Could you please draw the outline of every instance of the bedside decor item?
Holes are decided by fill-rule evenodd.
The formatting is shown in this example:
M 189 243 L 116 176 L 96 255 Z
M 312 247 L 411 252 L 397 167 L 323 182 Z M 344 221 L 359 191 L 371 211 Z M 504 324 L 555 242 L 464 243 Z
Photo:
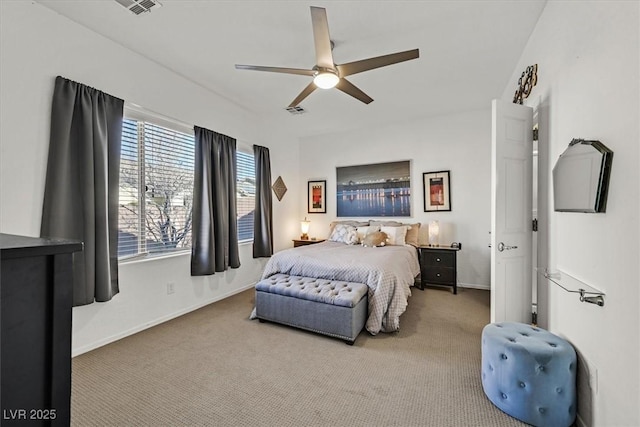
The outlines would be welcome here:
M 428 228 L 429 242 L 429 246 L 438 246 L 439 244 L 439 233 L 440 229 L 438 220 L 434 220 L 429 222 Z
M 613 152 L 598 140 L 573 139 L 566 150 L 561 154 L 553 169 L 554 211 L 560 212 L 605 213 L 609 182 Z
M 518 81 L 518 87 L 514 95 L 513 103 L 518 104 L 523 104 L 523 100 L 528 97 L 532 89 L 537 83 L 537 64 L 531 65 L 533 66 L 528 66 L 521 76 Z
M 411 182 L 410 160 L 393 162 L 342 167 L 336 167 L 336 204 L 338 217 L 365 217 L 411 216 L 410 202 Z
M 450 178 L 450 171 L 442 171 L 423 173 L 423 185 L 424 207 L 424 212 L 437 211 L 451 211 Z
M 326 180 L 320 180 L 318 181 L 308 181 L 308 213 L 326 213 Z
M 276 180 L 272 186 L 274 193 L 278 199 L 280 202 L 287 190 L 287 188 L 284 182 L 281 177 L 280 175 Z
M 301 234 L 302 232 L 300 239 L 303 240 L 307 240 L 309 239 L 308 232 L 309 234 L 310 222 L 305 216 L 305 218 L 301 223 Z

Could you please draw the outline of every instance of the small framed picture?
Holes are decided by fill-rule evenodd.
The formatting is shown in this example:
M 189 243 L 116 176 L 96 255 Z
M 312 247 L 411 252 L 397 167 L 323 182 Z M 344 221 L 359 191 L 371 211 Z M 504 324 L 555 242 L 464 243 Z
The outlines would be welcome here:
M 320 181 L 308 181 L 308 213 L 326 213 L 326 180 L 322 180 Z
M 450 171 L 439 171 L 435 172 L 423 173 L 424 212 L 439 211 L 451 211 L 450 177 Z

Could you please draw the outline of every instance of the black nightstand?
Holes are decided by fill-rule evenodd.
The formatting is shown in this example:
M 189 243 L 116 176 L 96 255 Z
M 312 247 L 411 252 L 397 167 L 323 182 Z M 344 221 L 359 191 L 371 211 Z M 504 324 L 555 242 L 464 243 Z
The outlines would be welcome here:
M 323 242 L 327 239 L 304 239 L 306 240 L 298 239 L 292 239 L 294 248 L 295 247 L 304 246 Z
M 454 294 L 457 294 L 457 252 L 461 248 L 454 248 L 443 246 L 423 246 L 419 247 L 420 259 L 421 279 L 420 283 L 422 290 L 425 285 L 429 285 L 452 286 Z

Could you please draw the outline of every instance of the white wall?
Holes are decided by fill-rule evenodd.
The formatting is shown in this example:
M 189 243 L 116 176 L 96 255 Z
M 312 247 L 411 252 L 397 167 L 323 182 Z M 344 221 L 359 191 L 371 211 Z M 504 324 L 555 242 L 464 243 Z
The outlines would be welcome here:
M 391 218 L 406 222 L 422 222 L 423 238 L 429 220 L 439 220 L 441 229 L 440 243 L 462 242 L 463 248 L 458 254 L 458 280 L 461 285 L 490 288 L 490 253 L 488 248 L 490 224 L 490 161 L 491 121 L 490 102 L 486 110 L 482 110 L 427 118 L 385 127 L 307 138 L 302 141 L 300 148 L 300 181 L 327 179 L 327 214 L 309 214 L 312 236 L 327 237 L 329 223 L 336 218 L 336 167 L 403 160 L 411 160 L 411 204 L 412 218 Z M 450 169 L 452 212 L 424 212 L 423 203 L 422 173 Z M 300 193 L 301 217 L 306 214 L 306 190 Z
M 273 178 L 282 175 L 291 192 L 280 203 L 274 198 L 274 228 L 276 250 L 288 246 L 298 219 L 291 216 L 297 209 L 297 199 L 290 195 L 298 193 L 297 170 L 286 167 L 298 160 L 297 141 L 270 129 L 252 114 L 176 74 L 32 2 L 2 2 L 0 6 L 1 97 L 0 112 L 1 169 L 0 176 L 0 232 L 33 236 L 39 235 L 48 147 L 51 101 L 55 76 L 60 75 L 96 88 L 160 114 L 188 123 L 206 127 L 236 138 L 242 143 L 270 146 Z M 120 292 L 112 301 L 73 308 L 73 351 L 74 355 L 247 288 L 259 278 L 265 261 L 252 259 L 252 246 L 241 246 L 241 268 L 205 277 L 190 277 L 189 254 L 140 262 L 120 264 Z M 175 282 L 175 294 L 166 295 L 166 282 Z
M 640 199 L 639 150 L 640 94 L 639 53 L 640 3 L 621 1 L 595 2 L 569 2 L 549 1 L 512 76 L 513 86 L 506 87 L 503 98 L 510 101 L 518 78 L 527 65 L 538 63 L 538 82 L 526 104 L 538 109 L 541 126 L 539 163 L 544 175 L 540 177 L 540 202 L 546 207 L 540 229 L 548 246 L 540 263 L 552 270 L 559 269 L 606 293 L 604 308 L 580 302 L 576 294 L 567 293 L 557 286 L 543 282 L 541 292 L 548 295 L 548 306 L 543 308 L 551 331 L 568 339 L 580 354 L 581 372 L 587 369 L 598 374 L 589 388 L 588 378 L 579 378 L 581 393 L 587 391 L 591 395 L 580 395 L 578 411 L 583 425 L 606 426 L 640 426 L 640 391 L 639 242 L 640 232 L 639 203 Z M 553 213 L 551 169 L 572 138 L 598 139 L 614 152 L 607 207 L 605 214 Z

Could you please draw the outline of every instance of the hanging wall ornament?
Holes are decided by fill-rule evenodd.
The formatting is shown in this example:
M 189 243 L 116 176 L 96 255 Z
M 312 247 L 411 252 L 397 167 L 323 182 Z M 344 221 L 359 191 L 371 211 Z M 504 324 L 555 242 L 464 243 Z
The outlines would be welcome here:
M 519 104 L 523 104 L 523 100 L 528 97 L 532 89 L 537 83 L 537 64 L 531 65 L 533 66 L 528 66 L 521 76 L 518 81 L 518 87 L 514 95 L 513 103 Z
M 279 202 L 282 199 L 287 190 L 287 188 L 282 179 L 280 175 L 276 180 L 272 186 L 272 188 Z

